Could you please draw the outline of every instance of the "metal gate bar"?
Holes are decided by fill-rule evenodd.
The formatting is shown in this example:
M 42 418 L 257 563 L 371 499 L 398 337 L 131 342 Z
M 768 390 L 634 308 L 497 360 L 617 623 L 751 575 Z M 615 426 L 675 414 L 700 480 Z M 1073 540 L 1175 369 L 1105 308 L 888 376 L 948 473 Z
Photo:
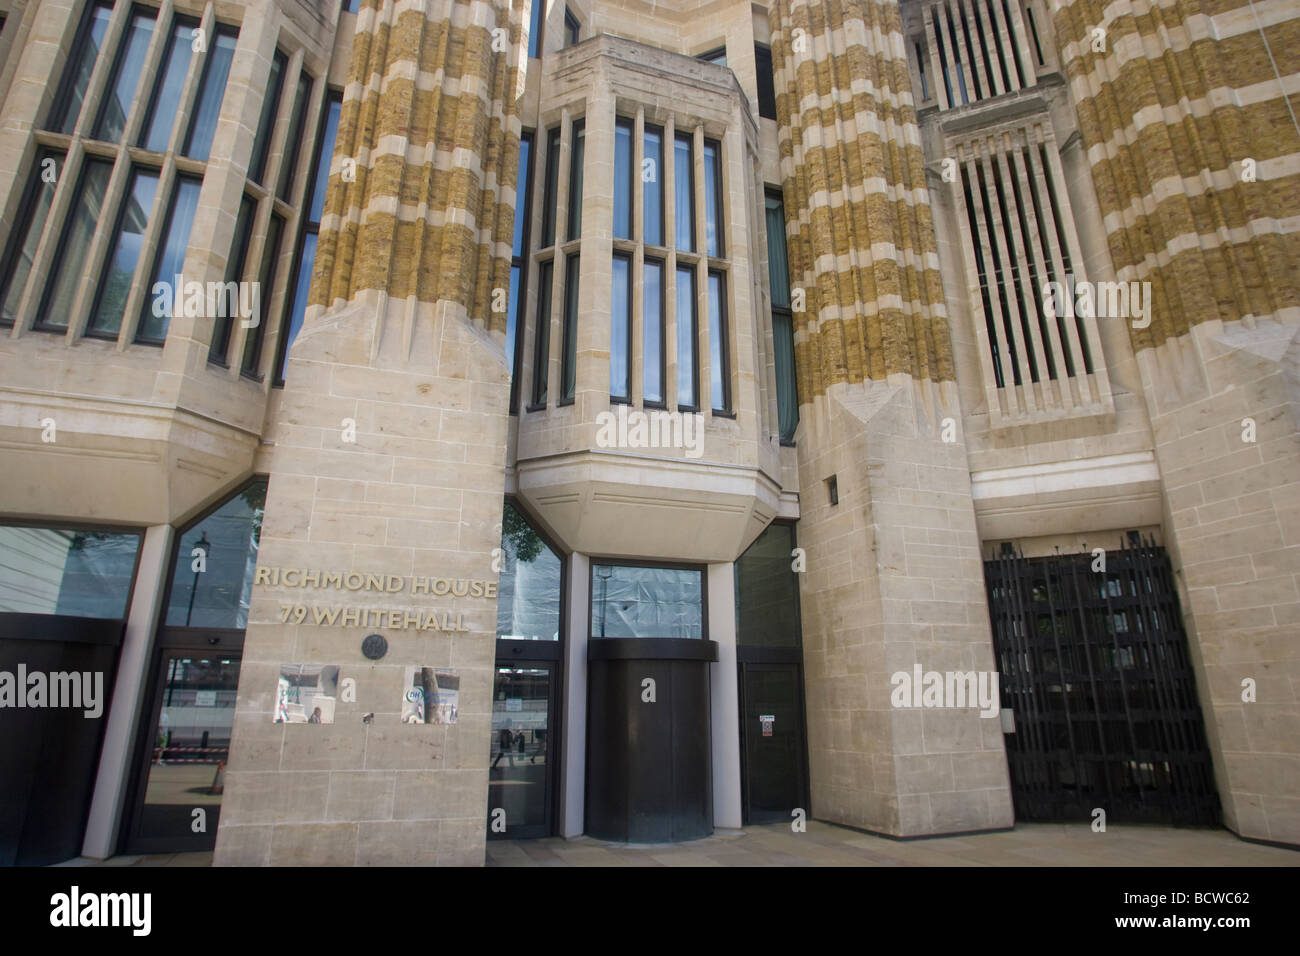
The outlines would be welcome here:
M 1086 820 L 1100 806 L 1111 821 L 1218 825 L 1220 808 L 1172 573 L 1164 549 L 1132 532 L 1119 548 L 1105 553 L 1105 571 L 1093 571 L 1094 556 L 1089 553 L 1026 559 L 1006 545 L 984 565 L 1003 704 L 1015 712 L 1016 732 L 1005 737 L 1017 818 L 1026 821 Z

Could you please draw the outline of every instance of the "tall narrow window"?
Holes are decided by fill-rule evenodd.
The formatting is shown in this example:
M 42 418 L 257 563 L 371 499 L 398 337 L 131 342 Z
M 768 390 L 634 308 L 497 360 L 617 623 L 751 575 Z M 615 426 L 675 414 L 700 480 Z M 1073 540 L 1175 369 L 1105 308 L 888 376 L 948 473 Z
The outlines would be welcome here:
M 183 152 L 185 156 L 202 161 L 208 160 L 216 128 L 239 31 L 228 27 L 220 27 L 211 42 L 193 116 Z
M 269 313 L 269 307 L 275 283 L 280 254 L 280 248 L 285 226 L 284 220 L 277 214 L 272 213 L 269 223 L 258 274 L 259 292 L 258 300 L 259 304 L 258 312 L 247 331 L 241 361 L 241 375 L 256 378 L 260 376 L 261 357 Z
M 721 272 L 709 271 L 708 278 L 709 336 L 710 346 L 710 382 L 712 407 L 715 412 L 730 413 L 730 388 L 728 336 L 728 325 L 726 311 L 726 279 Z
M 151 169 L 135 169 L 118 217 L 113 245 L 99 286 L 98 297 L 87 332 L 90 336 L 101 336 L 115 339 L 120 331 L 126 303 L 139 262 L 150 213 L 155 200 L 159 179 L 159 171 Z
M 181 275 L 203 180 L 196 177 L 183 176 L 177 179 L 166 223 L 151 278 L 146 288 L 145 302 L 135 341 L 161 345 L 169 327 L 170 311 L 159 316 L 158 300 L 152 291 L 157 282 L 173 283 L 175 275 Z M 180 290 L 174 289 L 173 294 L 179 294 Z
M 180 111 L 183 88 L 191 59 L 194 31 L 199 22 L 178 16 L 173 26 L 164 62 L 153 92 L 148 117 L 144 124 L 140 143 L 144 148 L 157 152 L 164 152 L 168 146 L 176 118 Z
M 578 254 L 573 254 L 566 257 L 565 296 L 565 305 L 563 337 L 562 386 L 560 404 L 568 404 L 574 400 L 576 379 L 579 285 L 580 271 Z
M 291 297 L 282 326 L 274 382 L 279 385 L 284 379 L 288 350 L 300 330 L 306 309 L 318 238 L 341 110 L 342 94 L 334 90 L 328 100 L 325 119 L 314 159 L 314 175 L 310 183 L 309 206 L 302 225 L 295 278 L 287 293 Z
M 772 56 L 770 47 L 755 43 L 755 56 L 758 102 L 759 112 L 760 117 L 774 120 L 777 118 L 775 93 L 774 74 Z
M 614 186 L 613 228 L 615 239 L 630 239 L 632 235 L 632 212 L 633 198 L 632 194 L 633 172 L 633 121 L 628 118 L 618 118 L 615 125 Z M 571 226 L 570 239 L 575 234 Z
M 546 248 L 552 246 L 555 240 L 556 214 L 557 204 L 561 129 L 557 127 L 549 130 L 547 134 L 546 175 L 543 200 L 541 247 Z
M 580 41 L 581 27 L 578 20 L 571 10 L 566 7 L 564 20 L 565 28 L 565 46 L 567 47 L 575 45 Z
M 29 175 L 29 185 L 10 237 L 10 245 L 4 259 L 0 261 L 0 325 L 9 326 L 15 322 L 19 303 L 25 290 L 39 243 L 43 233 L 58 180 L 64 165 L 64 155 L 60 150 L 42 149 L 37 154 L 32 171 Z
M 528 43 L 528 57 L 533 58 L 541 57 L 543 36 L 543 29 L 547 0 L 532 0 L 530 11 L 530 23 Z
M 675 193 L 675 236 L 676 248 L 681 251 L 695 252 L 694 170 L 693 153 L 693 138 L 688 134 L 679 134 L 675 136 L 674 149 L 675 177 L 674 189 Z
M 63 330 L 68 327 L 71 310 L 89 253 L 89 249 L 98 221 L 105 212 L 104 201 L 113 164 L 107 160 L 87 159 L 83 165 L 71 211 L 66 220 L 54 261 L 54 271 L 47 284 L 37 318 L 36 327 Z
M 663 163 L 663 131 L 660 127 L 646 125 L 644 132 L 642 173 L 643 193 L 643 238 L 646 245 L 664 246 L 662 171 Z
M 792 441 L 798 422 L 798 407 L 795 378 L 792 312 L 783 203 L 780 193 L 769 190 L 765 200 L 769 272 L 773 319 L 774 359 L 777 394 L 780 437 L 783 442 Z
M 268 157 L 285 74 L 288 67 L 287 57 L 277 49 L 273 58 L 270 76 L 265 87 L 261 113 L 248 173 L 248 177 L 255 182 L 262 183 Z
M 585 132 L 585 121 L 575 121 L 573 125 L 568 201 L 568 220 L 567 239 L 571 241 L 580 238 L 583 200 L 583 183 Z
M 98 59 L 112 14 L 113 0 L 100 0 L 89 8 L 81 27 L 48 123 L 46 128 L 70 135 L 75 128 L 94 67 Z
M 299 76 L 289 124 L 289 136 L 285 146 L 285 154 L 281 162 L 276 190 L 277 197 L 286 202 L 290 200 L 298 164 L 297 146 L 303 141 L 307 112 L 307 104 L 312 90 L 312 80 L 310 75 L 304 71 Z
M 523 131 L 521 135 L 516 186 L 516 202 L 512 248 L 511 281 L 508 305 L 507 332 L 507 355 L 511 363 L 511 387 L 510 410 L 513 415 L 518 407 L 519 377 L 522 365 L 522 337 L 519 333 L 522 307 L 521 303 L 525 296 L 528 272 L 529 218 L 532 194 L 531 157 L 534 137 L 532 131 Z
M 643 381 L 642 396 L 644 404 L 662 406 L 665 400 L 664 391 L 664 345 L 665 341 L 664 322 L 664 267 L 662 261 L 646 258 L 643 267 Z
M 723 231 L 722 176 L 720 144 L 715 141 L 705 139 L 704 146 L 705 206 L 706 226 L 706 254 L 711 257 L 723 257 L 725 245 Z
M 243 281 L 257 204 L 250 196 L 244 194 L 241 198 L 231 252 L 227 262 L 225 281 L 238 283 Z M 228 352 L 231 331 L 236 311 L 227 308 L 223 315 L 214 316 L 214 328 L 207 361 L 225 366 Z M 259 289 L 259 299 L 263 290 Z
M 612 263 L 610 354 L 610 396 L 613 401 L 630 402 L 631 334 L 631 258 L 623 254 L 615 254 Z
M 699 407 L 698 394 L 698 365 L 696 359 L 696 344 L 698 340 L 698 317 L 695 268 L 689 267 L 677 267 L 676 275 L 677 405 L 679 409 L 695 410 Z
M 532 408 L 545 408 L 548 400 L 549 361 L 553 260 L 547 260 L 539 264 L 538 289 L 538 309 L 534 345 Z
M 121 138 L 143 69 L 145 57 L 154 27 L 155 11 L 138 7 L 133 12 L 114 67 L 113 75 L 92 134 L 95 139 L 116 142 Z

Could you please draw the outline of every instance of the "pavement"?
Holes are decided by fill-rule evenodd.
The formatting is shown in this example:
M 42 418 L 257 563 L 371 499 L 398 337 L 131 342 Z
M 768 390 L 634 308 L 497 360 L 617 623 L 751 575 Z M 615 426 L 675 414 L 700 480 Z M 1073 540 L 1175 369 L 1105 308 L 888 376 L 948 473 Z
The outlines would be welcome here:
M 1185 829 L 1156 826 L 1109 826 L 1104 833 L 1093 832 L 1089 824 L 1019 824 L 1012 831 L 901 841 L 810 820 L 804 832 L 795 832 L 785 823 L 718 831 L 707 839 L 677 844 L 636 846 L 582 837 L 571 840 L 556 837 L 533 840 L 489 840 L 486 852 L 487 866 L 1156 866 L 1179 867 L 1300 866 L 1300 851 L 1246 842 L 1223 829 Z M 115 856 L 106 860 L 72 859 L 58 866 L 210 866 L 212 852 Z

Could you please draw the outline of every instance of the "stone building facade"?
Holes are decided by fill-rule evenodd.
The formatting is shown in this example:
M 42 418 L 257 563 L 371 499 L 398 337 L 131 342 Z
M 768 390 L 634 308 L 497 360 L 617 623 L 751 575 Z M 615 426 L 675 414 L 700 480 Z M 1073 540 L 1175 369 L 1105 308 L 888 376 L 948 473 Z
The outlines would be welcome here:
M 558 834 L 655 843 L 753 823 L 813 818 L 903 838 L 1007 828 L 1022 820 L 1219 823 L 1245 839 L 1300 845 L 1300 344 L 1300 14 L 1283 0 L 774 0 L 770 3 L 615 0 L 160 0 L 0 0 L 0 222 L 0 450 L 8 479 L 0 496 L 0 666 L 101 668 L 108 687 L 103 716 L 70 729 L 26 715 L 62 771 L 30 745 L 4 750 L 18 823 L 0 844 L 5 863 L 215 845 L 217 864 L 479 864 L 487 839 Z M 56 818 L 40 809 L 53 792 L 71 793 Z

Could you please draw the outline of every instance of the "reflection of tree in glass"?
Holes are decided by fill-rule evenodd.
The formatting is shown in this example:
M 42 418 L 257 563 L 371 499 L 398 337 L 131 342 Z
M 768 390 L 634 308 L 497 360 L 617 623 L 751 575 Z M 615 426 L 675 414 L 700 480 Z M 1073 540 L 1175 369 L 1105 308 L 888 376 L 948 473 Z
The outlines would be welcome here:
M 539 556 L 543 548 L 543 543 L 540 537 L 528 524 L 521 514 L 508 504 L 503 511 L 503 525 L 502 548 L 520 562 L 529 563 Z
M 251 530 L 254 547 L 260 545 L 260 537 L 267 487 L 267 481 L 254 481 L 239 492 L 240 497 L 252 514 L 251 520 L 252 524 Z

